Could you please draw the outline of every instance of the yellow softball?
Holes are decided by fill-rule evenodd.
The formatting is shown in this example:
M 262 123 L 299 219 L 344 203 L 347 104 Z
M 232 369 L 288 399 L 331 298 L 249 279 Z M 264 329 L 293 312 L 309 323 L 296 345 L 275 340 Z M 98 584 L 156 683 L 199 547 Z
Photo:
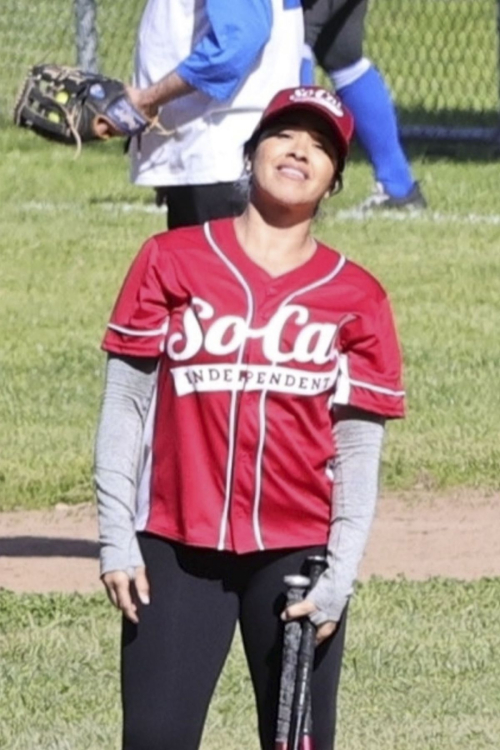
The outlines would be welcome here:
M 47 117 L 47 118 L 49 121 L 59 123 L 60 121 L 60 117 L 58 113 L 54 112 L 50 112 Z
M 55 96 L 55 101 L 61 104 L 66 104 L 69 98 L 69 94 L 65 91 L 63 90 L 58 92 Z

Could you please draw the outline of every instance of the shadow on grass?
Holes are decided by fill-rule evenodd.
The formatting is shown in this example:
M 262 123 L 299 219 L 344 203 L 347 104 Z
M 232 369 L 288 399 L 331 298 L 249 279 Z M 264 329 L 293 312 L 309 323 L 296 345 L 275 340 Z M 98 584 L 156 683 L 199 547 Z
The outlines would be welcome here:
M 0 538 L 0 556 L 9 557 L 68 557 L 97 559 L 99 555 L 99 544 L 93 541 L 77 539 L 28 536 L 18 536 L 16 537 Z

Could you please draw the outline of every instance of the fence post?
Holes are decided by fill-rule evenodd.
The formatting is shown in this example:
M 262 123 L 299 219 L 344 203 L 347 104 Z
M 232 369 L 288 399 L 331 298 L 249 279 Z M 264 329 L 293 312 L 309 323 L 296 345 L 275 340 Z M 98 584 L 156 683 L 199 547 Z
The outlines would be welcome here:
M 82 69 L 91 72 L 98 72 L 97 51 L 98 43 L 98 39 L 96 23 L 96 0 L 74 0 L 76 31 L 77 66 Z

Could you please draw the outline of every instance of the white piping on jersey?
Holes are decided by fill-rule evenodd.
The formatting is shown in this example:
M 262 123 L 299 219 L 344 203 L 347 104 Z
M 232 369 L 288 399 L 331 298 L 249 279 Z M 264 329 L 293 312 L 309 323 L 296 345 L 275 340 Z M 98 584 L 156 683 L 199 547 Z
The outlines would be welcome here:
M 265 402 L 269 388 L 266 388 L 261 395 L 259 405 L 259 423 L 260 431 L 259 442 L 255 466 L 255 487 L 253 511 L 253 522 L 254 534 L 260 550 L 265 550 L 260 529 L 259 515 L 261 502 L 262 464 L 266 425 L 265 410 Z M 306 286 L 293 292 L 279 305 L 278 310 L 288 305 L 291 300 L 300 295 L 315 289 L 332 280 L 336 277 L 345 264 L 346 260 L 345 256 L 341 255 L 335 267 L 329 274 Z M 275 361 L 271 363 L 271 367 L 275 368 L 277 363 Z
M 339 359 L 339 376 L 337 381 L 335 390 L 329 402 L 329 409 L 335 404 L 348 405 L 351 387 L 349 375 L 349 366 L 348 359 L 346 354 L 340 354 Z
M 229 419 L 228 440 L 228 455 L 226 471 L 226 480 L 224 504 L 219 533 L 218 550 L 224 550 L 230 507 L 234 461 L 236 429 L 236 412 L 237 392 L 233 391 L 231 395 Z M 212 236 L 209 224 L 207 221 L 203 227 L 205 236 L 212 249 L 234 275 L 244 289 L 247 299 L 248 309 L 245 321 L 248 328 L 250 326 L 253 316 L 254 306 L 251 290 L 243 276 L 240 272 L 219 247 Z M 238 351 L 237 360 L 238 365 L 242 364 L 245 343 L 244 339 Z
M 259 440 L 256 459 L 255 485 L 253 511 L 252 518 L 254 534 L 259 548 L 261 551 L 265 549 L 260 528 L 260 521 L 259 517 L 262 477 L 262 462 L 266 431 L 266 426 L 265 403 L 267 393 L 267 389 L 262 392 L 259 402 Z
M 350 379 L 350 384 L 354 386 L 359 387 L 386 395 L 396 397 L 402 397 L 405 395 L 405 391 L 403 390 L 398 391 L 380 386 L 374 385 L 361 381 Z
M 113 330 L 126 335 L 140 337 L 152 337 L 160 335 L 166 335 L 168 331 L 169 319 L 167 318 L 164 323 L 160 328 L 152 330 L 132 329 L 117 325 L 112 323 L 108 323 L 107 327 Z

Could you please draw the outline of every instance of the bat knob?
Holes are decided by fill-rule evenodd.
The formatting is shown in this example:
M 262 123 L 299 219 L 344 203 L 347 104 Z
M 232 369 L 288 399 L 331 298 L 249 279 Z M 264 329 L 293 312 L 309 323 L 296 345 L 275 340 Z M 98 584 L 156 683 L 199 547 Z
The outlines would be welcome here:
M 309 566 L 316 564 L 323 566 L 326 566 L 327 562 L 325 557 L 322 555 L 312 555 L 307 557 L 307 562 Z
M 299 574 L 292 574 L 284 576 L 283 580 L 287 587 L 292 588 L 302 588 L 306 589 L 309 587 L 311 582 L 309 577 Z
M 319 578 L 326 568 L 328 564 L 326 559 L 324 556 L 317 555 L 313 556 L 308 556 L 307 561 L 308 573 L 310 578 L 311 584 L 312 588 L 317 582 Z

